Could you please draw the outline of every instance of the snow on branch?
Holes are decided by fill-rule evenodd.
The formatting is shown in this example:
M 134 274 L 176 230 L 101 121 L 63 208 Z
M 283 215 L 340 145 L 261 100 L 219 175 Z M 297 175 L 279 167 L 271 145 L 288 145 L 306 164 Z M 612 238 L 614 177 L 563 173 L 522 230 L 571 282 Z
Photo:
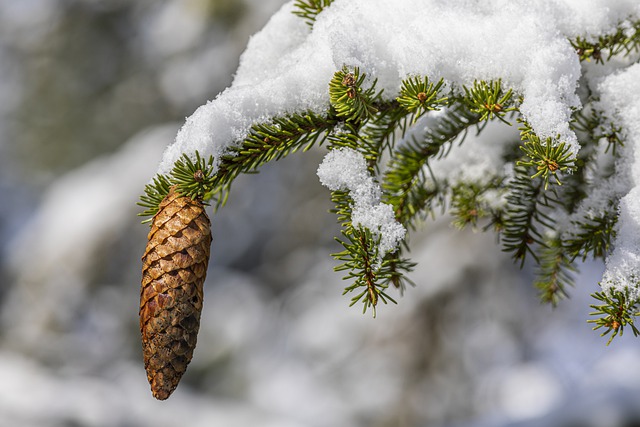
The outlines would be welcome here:
M 359 291 L 352 301 L 364 300 L 365 309 L 388 297 L 384 292 L 389 285 L 402 289 L 402 275 L 413 267 L 402 253 L 409 247 L 400 245 L 416 222 L 450 203 L 461 227 L 483 219 L 498 233 L 503 247 L 522 263 L 529 253 L 540 268 L 539 285 L 545 300 L 554 302 L 564 295 L 576 258 L 606 258 L 607 267 L 602 282 L 604 306 L 597 311 L 605 314 L 599 324 L 617 332 L 625 322 L 632 324 L 636 304 L 640 302 L 640 69 L 640 2 L 636 0 L 543 0 L 488 0 L 484 2 L 424 0 L 289 1 L 250 41 L 231 86 L 189 117 L 161 161 L 158 177 L 172 173 L 179 159 L 206 159 L 207 183 L 201 198 L 224 201 L 235 176 L 258 169 L 264 163 L 329 140 L 331 149 L 317 171 L 322 184 L 330 189 L 343 230 L 345 251 L 334 255 L 357 281 L 345 291 Z M 520 137 L 494 138 L 491 128 L 496 123 L 501 126 L 519 123 Z M 156 179 L 147 198 L 153 202 L 166 193 L 166 185 Z M 461 145 L 471 128 L 477 130 L 473 147 Z M 615 307 L 615 295 L 626 300 L 624 316 Z M 480 141 L 479 133 L 493 142 Z
M 602 95 L 599 107 L 614 114 L 614 119 L 624 130 L 624 138 L 627 142 L 623 148 L 625 151 L 618 166 L 620 177 L 617 181 L 618 193 L 625 194 L 620 200 L 615 247 L 614 251 L 607 259 L 607 265 L 602 283 L 603 291 L 616 291 L 630 293 L 629 298 L 633 300 L 640 300 L 640 108 L 640 64 L 636 64 L 620 72 L 604 78 L 598 87 Z
M 405 237 L 406 229 L 395 220 L 395 216 L 391 205 L 380 202 L 381 190 L 367 170 L 366 158 L 355 150 L 343 147 L 331 150 L 325 157 L 318 169 L 317 174 L 322 184 L 333 191 L 348 191 L 353 201 L 351 217 L 354 228 L 360 226 L 368 229 L 375 236 L 380 238 L 379 247 L 379 261 L 388 253 L 395 251 L 400 241 Z
M 556 138 L 567 143 L 574 155 L 579 148 L 576 137 L 569 125 L 572 110 L 580 105 L 576 92 L 580 71 L 579 59 L 568 39 L 590 33 L 611 33 L 618 24 L 639 11 L 640 5 L 634 0 L 576 2 L 564 0 L 538 2 L 503 0 L 472 2 L 421 0 L 336 0 L 317 16 L 312 28 L 294 14 L 294 1 L 287 3 L 271 19 L 264 29 L 252 37 L 244 54 L 232 85 L 214 100 L 202 106 L 188 119 L 173 144 L 165 152 L 159 173 L 168 173 L 184 152 L 192 156 L 197 149 L 203 156 L 213 155 L 217 163 L 229 147 L 247 136 L 252 125 L 295 112 L 308 111 L 325 114 L 329 105 L 327 85 L 335 71 L 345 65 L 356 67 L 378 79 L 377 88 L 384 89 L 383 96 L 393 99 L 400 90 L 403 79 L 411 75 L 421 75 L 469 86 L 476 79 L 499 80 L 523 96 L 521 112 L 538 136 Z

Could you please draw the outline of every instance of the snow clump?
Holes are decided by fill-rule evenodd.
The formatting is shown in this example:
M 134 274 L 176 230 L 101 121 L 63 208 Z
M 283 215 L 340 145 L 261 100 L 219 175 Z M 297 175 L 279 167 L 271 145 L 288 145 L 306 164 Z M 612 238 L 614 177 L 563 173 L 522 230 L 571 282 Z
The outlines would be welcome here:
M 406 230 L 401 224 L 397 222 L 391 205 L 380 202 L 381 190 L 368 171 L 366 160 L 363 155 L 352 149 L 344 147 L 331 150 L 325 157 L 318 169 L 317 174 L 322 184 L 333 191 L 348 191 L 353 201 L 351 218 L 354 227 L 361 226 L 368 229 L 376 237 L 380 237 L 378 263 L 388 253 L 396 250 L 399 243 L 405 236 Z

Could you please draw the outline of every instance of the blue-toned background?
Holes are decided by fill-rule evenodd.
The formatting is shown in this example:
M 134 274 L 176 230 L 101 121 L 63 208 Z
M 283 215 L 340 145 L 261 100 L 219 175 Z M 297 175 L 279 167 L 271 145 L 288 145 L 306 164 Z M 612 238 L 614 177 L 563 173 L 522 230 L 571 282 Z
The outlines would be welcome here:
M 398 297 L 399 305 L 379 307 L 377 320 L 348 307 L 348 298 L 340 295 L 344 286 L 329 254 L 339 249 L 332 237 L 340 233 L 329 210 L 329 194 L 314 174 L 324 152 L 320 149 L 267 166 L 259 175 L 242 177 L 235 183 L 228 205 L 213 217 L 213 243 L 198 347 L 181 385 L 167 402 L 157 402 L 151 396 L 142 364 L 137 315 L 141 262 L 148 227 L 138 224 L 136 200 L 186 116 L 229 85 L 247 40 L 284 1 L 280 0 L 0 0 L 0 427 L 142 426 L 395 427 L 413 426 L 484 427 L 629 427 L 640 424 L 640 341 L 629 334 L 608 347 L 586 322 L 602 264 L 584 264 L 571 298 L 554 310 L 538 303 L 528 267 L 518 271 L 496 243 L 495 235 L 456 231 L 446 216 L 429 222 L 411 239 L 412 253 L 419 265 L 412 277 L 417 285 Z

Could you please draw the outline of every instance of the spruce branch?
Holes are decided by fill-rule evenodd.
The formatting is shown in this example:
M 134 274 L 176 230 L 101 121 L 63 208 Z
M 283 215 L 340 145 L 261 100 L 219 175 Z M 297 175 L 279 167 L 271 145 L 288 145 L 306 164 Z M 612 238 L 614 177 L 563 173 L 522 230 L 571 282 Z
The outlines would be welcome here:
M 385 151 L 390 153 L 396 144 L 397 138 L 404 138 L 405 132 L 409 126 L 408 119 L 409 112 L 405 109 L 396 101 L 393 101 L 385 104 L 377 103 L 378 112 L 374 120 L 370 120 L 365 123 L 361 130 L 362 136 L 369 146 L 371 152 L 377 152 L 376 158 L 380 158 Z M 375 164 L 376 172 L 379 172 L 380 161 Z
M 403 276 L 412 269 L 414 264 L 400 257 L 400 250 L 395 250 L 391 253 L 382 253 L 382 229 L 370 229 L 359 224 L 354 224 L 352 217 L 354 206 L 358 202 L 351 197 L 351 193 L 339 188 L 332 188 L 331 199 L 335 206 L 332 212 L 336 214 L 342 229 L 342 238 L 336 239 L 345 249 L 341 252 L 331 254 L 335 259 L 341 262 L 334 270 L 339 271 L 349 271 L 343 279 L 353 281 L 346 289 L 344 293 L 357 292 L 351 301 L 351 305 L 363 301 L 363 313 L 371 307 L 375 318 L 378 301 L 395 301 L 384 292 L 391 284 L 404 290 L 405 284 L 411 282 Z M 340 149 L 345 147 L 356 151 L 367 159 L 368 155 L 367 144 L 356 132 L 356 127 L 347 123 L 345 127 L 348 131 L 334 133 L 329 137 L 332 149 Z M 376 153 L 373 153 L 373 165 L 369 156 L 368 172 L 373 175 L 374 171 L 374 165 L 377 160 Z M 350 187 L 349 191 L 359 191 Z
M 368 89 L 363 89 L 363 84 L 366 78 L 366 73 L 360 73 L 358 66 L 351 71 L 345 66 L 335 73 L 329 84 L 329 92 L 331 105 L 335 111 L 336 116 L 352 123 L 359 123 L 373 116 L 378 111 L 374 105 L 380 94 L 375 94 L 375 87 L 377 80 L 374 80 Z
M 169 193 L 171 185 L 170 179 L 166 175 L 158 174 L 153 178 L 152 182 L 145 185 L 144 192 L 140 197 L 140 201 L 136 204 L 146 209 L 142 212 L 138 213 L 138 216 L 143 216 L 150 217 L 142 221 L 143 224 L 152 222 L 152 217 L 155 216 L 159 209 L 159 206 L 162 201 Z
M 278 160 L 301 149 L 306 151 L 316 144 L 321 144 L 325 139 L 329 131 L 335 127 L 338 122 L 336 118 L 332 116 L 323 117 L 312 112 L 304 112 L 304 113 L 275 118 L 269 123 L 264 123 L 253 125 L 247 137 L 237 146 L 231 147 L 228 154 L 222 156 L 215 178 L 213 194 L 218 194 L 216 207 L 223 205 L 226 200 L 231 184 L 239 174 L 253 172 L 263 165 L 271 161 Z
M 560 300 L 568 297 L 567 288 L 574 285 L 573 275 L 576 271 L 572 258 L 568 256 L 566 248 L 563 247 L 562 240 L 557 236 L 546 239 L 544 244 L 540 251 L 538 271 L 534 285 L 539 291 L 539 296 L 542 302 L 550 304 L 555 307 Z
M 402 255 L 409 250 L 405 229 L 415 229 L 421 218 L 434 213 L 435 208 L 450 208 L 457 228 L 487 223 L 483 230 L 492 228 L 498 233 L 504 247 L 522 267 L 528 254 L 537 266 L 536 285 L 542 301 L 556 306 L 573 284 L 576 258 L 604 257 L 611 252 L 618 218 L 617 195 L 607 193 L 608 204 L 595 213 L 589 195 L 606 187 L 597 182 L 614 174 L 626 130 L 607 117 L 608 111 L 598 111 L 609 103 L 600 104 L 589 87 L 579 92 L 584 109 L 574 111 L 570 125 L 582 147 L 578 153 L 558 137 L 540 138 L 521 117 L 521 142 L 492 160 L 507 164 L 504 172 L 472 182 L 455 182 L 453 178 L 435 177 L 430 165 L 448 155 L 454 143 L 462 143 L 472 126 L 480 133 L 491 119 L 510 124 L 524 98 L 500 80 L 476 80 L 469 87 L 451 88 L 442 79 L 432 80 L 427 76 L 406 76 L 398 92 L 384 99 L 376 88 L 377 79 L 345 64 L 328 81 L 329 103 L 325 112 L 299 112 L 252 125 L 243 139 L 229 142 L 220 158 L 202 158 L 198 152 L 180 157 L 167 175 L 157 174 L 139 199 L 143 217 L 156 215 L 160 202 L 175 191 L 199 203 L 214 199 L 216 208 L 224 204 L 237 175 L 256 172 L 263 164 L 329 141 L 331 147 L 356 156 L 330 159 L 330 181 L 340 181 L 345 170 L 357 166 L 357 174 L 368 185 L 346 184 L 351 194 L 329 184 L 342 235 L 337 239 L 343 250 L 332 255 L 340 262 L 335 271 L 346 271 L 345 279 L 350 281 L 343 291 L 351 296 L 350 306 L 361 302 L 365 313 L 370 308 L 375 318 L 378 303 L 396 302 L 387 293 L 391 286 L 401 291 L 411 282 L 405 275 L 416 265 Z M 601 64 L 615 56 L 634 56 L 625 63 L 637 62 L 640 45 L 640 21 L 620 24 L 612 33 L 590 38 L 578 37 L 570 41 L 581 59 Z M 608 344 L 627 327 L 640 334 L 634 323 L 640 302 L 633 287 L 622 292 L 610 290 L 594 294 L 594 329 L 604 328 L 603 335 L 611 334 Z M 292 12 L 313 28 L 320 13 L 334 0 L 295 0 Z M 436 110 L 444 110 L 423 121 L 428 129 L 411 128 L 419 119 Z M 571 220 L 573 227 L 568 231 L 558 229 Z M 374 178 L 381 175 L 382 203 L 380 189 Z M 488 196 L 497 197 L 500 203 L 492 203 Z M 241 115 L 243 108 L 230 110 Z
M 564 142 L 556 142 L 551 138 L 547 138 L 543 143 L 540 139 L 531 129 L 527 123 L 525 123 L 521 133 L 524 143 L 519 147 L 529 159 L 517 161 L 517 166 L 533 167 L 537 171 L 531 176 L 531 180 L 541 176 L 544 182 L 544 189 L 547 190 L 550 178 L 553 177 L 557 185 L 561 185 L 561 181 L 558 177 L 558 172 L 571 172 L 576 169 L 571 151 L 569 145 Z
M 480 115 L 480 121 L 485 121 L 496 118 L 509 125 L 512 125 L 504 118 L 508 112 L 517 110 L 516 106 L 512 106 L 513 102 L 512 97 L 513 93 L 511 88 L 505 92 L 502 90 L 501 80 L 497 80 L 488 83 L 484 81 L 474 81 L 473 88 L 468 88 L 464 85 L 465 96 L 464 100 L 467 104 L 472 112 Z
M 318 14 L 322 12 L 322 10 L 330 5 L 334 0 L 296 0 L 293 6 L 294 8 L 292 13 L 304 19 L 309 26 L 313 27 Z
M 610 251 L 616 235 L 616 231 L 615 227 L 618 217 L 614 201 L 608 203 L 609 208 L 605 210 L 598 216 L 593 216 L 585 217 L 574 223 L 577 229 L 566 237 L 565 246 L 572 259 L 579 257 L 584 261 L 590 256 L 594 258 L 604 258 Z
M 503 177 L 495 177 L 483 183 L 479 182 L 462 182 L 457 184 L 451 188 L 451 212 L 454 217 L 453 225 L 459 229 L 463 229 L 469 225 L 475 230 L 480 219 L 490 217 L 491 221 L 487 227 L 495 226 L 501 223 L 502 212 L 492 207 L 484 198 L 487 192 L 503 192 L 502 186 L 503 182 Z
M 346 280 L 353 280 L 353 283 L 345 288 L 343 295 L 353 292 L 358 293 L 351 298 L 350 307 L 359 302 L 363 302 L 363 314 L 371 307 L 374 318 L 376 316 L 376 307 L 379 301 L 398 303 L 387 294 L 386 290 L 393 281 L 398 279 L 399 271 L 389 268 L 394 262 L 397 266 L 398 261 L 391 257 L 383 259 L 382 264 L 378 263 L 379 255 L 378 251 L 379 243 L 379 237 L 375 239 L 370 230 L 360 227 L 355 228 L 350 226 L 342 231 L 344 239 L 336 239 L 346 250 L 331 255 L 343 263 L 335 267 L 335 271 L 348 271 L 347 275 L 342 278 Z
M 214 159 L 210 157 L 204 160 L 196 150 L 195 162 L 185 154 L 176 162 L 169 176 L 158 174 L 146 187 L 138 205 L 146 208 L 139 216 L 153 216 L 158 210 L 159 203 L 168 194 L 170 185 L 178 185 L 178 192 L 182 195 L 200 199 L 202 203 L 215 198 L 217 209 L 226 203 L 232 182 L 239 174 L 252 172 L 268 162 L 280 159 L 301 149 L 305 151 L 325 140 L 327 133 L 339 122 L 333 116 L 323 117 L 311 112 L 305 112 L 283 117 L 276 117 L 269 123 L 260 123 L 252 126 L 248 135 L 239 145 L 231 147 L 226 155 L 221 158 L 216 173 L 213 172 Z
M 413 124 L 426 112 L 432 110 L 437 110 L 448 101 L 448 97 L 440 97 L 439 93 L 444 83 L 444 79 L 440 79 L 437 83 L 430 82 L 427 76 L 421 77 L 414 76 L 403 80 L 401 89 L 400 96 L 396 98 L 397 102 L 405 109 L 412 114 L 411 123 Z
M 158 212 L 160 203 L 169 194 L 170 188 L 175 186 L 177 193 L 183 196 L 189 197 L 195 200 L 203 201 L 211 190 L 213 186 L 213 158 L 203 159 L 197 150 L 195 154 L 196 158 L 195 161 L 185 154 L 175 162 L 174 166 L 168 176 L 161 174 L 156 175 L 151 182 L 145 186 L 144 194 L 140 196 L 140 200 L 137 204 L 146 209 L 138 216 L 146 216 L 151 217 L 141 222 L 146 223 L 151 221 L 153 216 Z
M 638 310 L 638 301 L 631 298 L 627 287 L 624 291 L 596 292 L 591 296 L 602 303 L 590 305 L 595 311 L 589 314 L 593 316 L 600 316 L 596 319 L 591 319 L 587 322 L 596 324 L 592 330 L 605 329 L 601 336 L 605 336 L 612 332 L 607 344 L 608 346 L 617 335 L 623 336 L 625 326 L 631 327 L 634 336 L 640 335 L 640 332 L 634 323 L 636 318 L 640 313 Z
M 399 259 L 392 255 L 387 254 L 381 262 L 378 249 L 380 237 L 375 238 L 371 231 L 362 227 L 354 227 L 351 221 L 352 205 L 353 201 L 347 192 L 341 191 L 332 191 L 331 199 L 335 204 L 333 211 L 337 216 L 338 221 L 342 227 L 342 238 L 335 238 L 344 247 L 343 251 L 331 255 L 341 263 L 333 270 L 349 272 L 342 278 L 353 282 L 344 289 L 343 295 L 352 292 L 358 292 L 352 297 L 350 307 L 362 300 L 363 306 L 363 314 L 370 307 L 375 318 L 376 308 L 379 299 L 386 304 L 388 300 L 396 304 L 396 301 L 385 293 L 390 283 L 403 281 L 398 276 L 403 274 L 401 269 L 392 269 L 392 266 L 401 266 L 407 270 L 412 267 L 412 263 Z
M 604 64 L 605 58 L 607 62 L 614 56 L 620 55 L 627 56 L 633 53 L 640 51 L 640 21 L 636 21 L 625 27 L 619 26 L 615 32 L 611 34 L 598 36 L 597 41 L 591 41 L 586 38 L 578 37 L 574 40 L 570 40 L 571 45 L 576 51 L 579 57 L 580 61 L 589 61 L 593 59 L 595 63 Z
M 373 174 L 379 163 L 379 158 L 382 153 L 381 146 L 381 140 L 367 137 L 369 135 L 363 130 L 361 133 L 359 127 L 347 121 L 342 128 L 328 136 L 328 140 L 331 148 L 346 147 L 357 151 L 363 155 L 367 161 L 369 171 Z
M 544 246 L 544 240 L 540 227 L 553 228 L 554 222 L 552 218 L 542 211 L 549 206 L 550 202 L 548 194 L 542 193 L 544 183 L 530 179 L 527 169 L 520 166 L 515 169 L 515 177 L 508 187 L 507 203 L 508 207 L 505 213 L 504 226 L 502 233 L 503 250 L 512 253 L 513 259 L 520 262 L 520 266 L 523 266 L 527 253 L 531 255 L 539 265 L 540 260 L 534 248 L 535 244 Z
M 397 148 L 393 153 L 383 180 L 383 188 L 386 201 L 394 206 L 397 220 L 405 226 L 411 226 L 415 217 L 425 210 L 429 211 L 432 202 L 442 195 L 442 188 L 438 188 L 438 181 L 432 181 L 431 186 L 427 184 L 428 177 L 425 170 L 430 159 L 444 154 L 444 147 L 459 138 L 461 143 L 470 127 L 479 124 L 481 115 L 471 112 L 464 103 L 456 102 L 446 110 L 420 138 L 415 136 L 405 144 Z
M 208 193 L 213 189 L 214 182 L 213 165 L 213 157 L 211 156 L 206 160 L 200 156 L 197 150 L 195 153 L 196 158 L 194 162 L 190 157 L 185 154 L 179 159 L 175 163 L 170 175 L 172 184 L 177 185 L 179 194 L 194 199 L 203 200 Z

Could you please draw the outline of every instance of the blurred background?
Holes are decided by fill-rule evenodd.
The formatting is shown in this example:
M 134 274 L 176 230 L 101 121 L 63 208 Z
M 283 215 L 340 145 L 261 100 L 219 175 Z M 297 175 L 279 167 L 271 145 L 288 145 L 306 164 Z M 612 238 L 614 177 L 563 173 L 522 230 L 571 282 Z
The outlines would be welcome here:
M 198 345 L 189 368 L 176 392 L 165 403 L 152 399 L 142 363 L 137 314 L 142 253 L 148 228 L 138 222 L 136 200 L 186 116 L 229 85 L 248 37 L 261 28 L 284 0 L 0 0 L 0 384 L 0 427 L 295 426 L 598 427 L 640 427 L 640 342 L 629 333 L 610 345 L 587 325 L 590 299 L 603 268 L 598 263 L 584 264 L 571 298 L 554 310 L 538 303 L 529 268 L 516 269 L 491 235 L 455 231 L 446 216 L 429 222 L 411 238 L 412 255 L 419 265 L 411 277 L 418 286 L 407 290 L 397 306 L 380 306 L 376 320 L 349 306 L 329 253 L 339 250 L 332 237 L 338 234 L 326 189 L 319 184 L 315 172 L 324 152 L 320 149 L 263 168 L 259 176 L 244 176 L 236 181 L 228 205 L 213 218 L 213 243 Z

